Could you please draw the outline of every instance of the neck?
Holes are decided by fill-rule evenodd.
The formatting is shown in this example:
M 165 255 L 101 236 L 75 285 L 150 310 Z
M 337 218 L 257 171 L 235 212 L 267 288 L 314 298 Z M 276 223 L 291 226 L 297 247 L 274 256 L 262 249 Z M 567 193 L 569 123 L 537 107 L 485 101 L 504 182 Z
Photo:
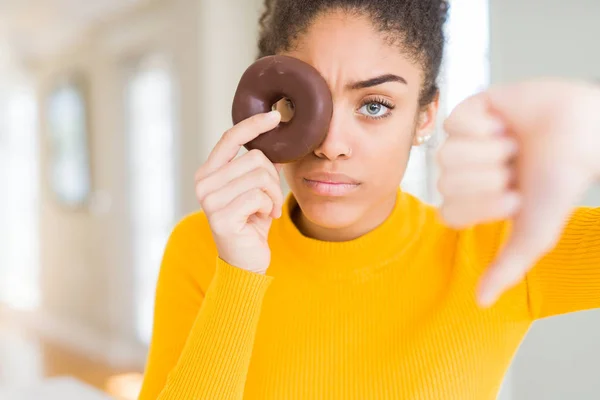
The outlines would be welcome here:
M 397 192 L 394 192 L 392 196 L 387 196 L 378 203 L 370 207 L 358 220 L 347 226 L 339 227 L 327 227 L 321 226 L 309 220 L 299 207 L 296 208 L 292 218 L 299 231 L 305 236 L 318 240 L 328 242 L 343 242 L 356 239 L 372 231 L 383 223 L 390 215 L 395 207 Z

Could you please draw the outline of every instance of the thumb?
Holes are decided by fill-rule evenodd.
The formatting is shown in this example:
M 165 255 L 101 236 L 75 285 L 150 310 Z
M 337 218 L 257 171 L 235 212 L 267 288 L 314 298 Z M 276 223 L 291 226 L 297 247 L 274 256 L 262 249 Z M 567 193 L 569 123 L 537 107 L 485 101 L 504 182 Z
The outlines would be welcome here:
M 526 273 L 548 252 L 555 246 L 560 236 L 574 205 L 586 187 L 586 178 L 576 173 L 568 173 L 565 169 L 558 171 L 547 171 L 542 175 L 538 175 L 537 181 L 529 183 L 523 192 L 522 207 L 512 224 L 511 232 L 505 246 L 490 268 L 486 271 L 478 287 L 478 301 L 483 306 L 491 306 L 503 292 L 516 285 L 524 279 Z

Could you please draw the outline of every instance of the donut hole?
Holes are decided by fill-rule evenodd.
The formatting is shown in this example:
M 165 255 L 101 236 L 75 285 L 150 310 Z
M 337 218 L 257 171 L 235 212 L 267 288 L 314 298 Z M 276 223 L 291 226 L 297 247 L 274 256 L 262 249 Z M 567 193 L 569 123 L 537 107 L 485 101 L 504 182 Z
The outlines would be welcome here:
M 283 97 L 272 105 L 272 110 L 276 110 L 280 112 L 281 116 L 281 122 L 289 122 L 293 117 L 295 113 L 295 106 L 292 100 L 286 97 Z

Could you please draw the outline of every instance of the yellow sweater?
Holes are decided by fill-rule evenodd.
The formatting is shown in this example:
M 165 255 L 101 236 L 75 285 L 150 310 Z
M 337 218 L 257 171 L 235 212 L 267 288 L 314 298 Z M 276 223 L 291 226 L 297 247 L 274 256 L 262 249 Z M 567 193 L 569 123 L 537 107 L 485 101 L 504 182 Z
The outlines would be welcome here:
M 557 248 L 545 257 L 519 286 L 506 293 L 491 309 L 479 309 L 474 297 L 476 282 L 506 236 L 508 224 L 500 222 L 455 232 L 441 224 L 434 209 L 400 191 L 392 214 L 380 227 L 356 240 L 340 243 L 322 242 L 302 236 L 289 216 L 296 203 L 289 195 L 283 217 L 273 223 L 269 238 L 273 261 L 265 277 L 230 266 L 219 260 L 204 213 L 191 214 L 176 226 L 167 245 L 157 287 L 154 330 L 141 399 L 246 399 L 269 400 L 302 399 L 495 399 L 507 367 L 534 319 L 600 306 L 600 210 L 580 208 L 576 210 Z

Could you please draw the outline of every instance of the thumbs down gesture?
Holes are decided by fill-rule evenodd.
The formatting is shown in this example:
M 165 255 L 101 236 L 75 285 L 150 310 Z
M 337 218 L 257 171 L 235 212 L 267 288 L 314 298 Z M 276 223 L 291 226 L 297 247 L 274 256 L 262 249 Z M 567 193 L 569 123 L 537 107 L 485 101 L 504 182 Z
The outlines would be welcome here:
M 457 106 L 443 124 L 448 137 L 437 155 L 441 171 L 438 187 L 444 198 L 440 211 L 447 224 L 457 229 L 501 219 L 510 219 L 512 228 L 507 241 L 497 257 L 484 273 L 477 290 L 478 301 L 483 306 L 491 306 L 503 292 L 522 281 L 528 271 L 548 252 L 556 245 L 573 208 L 600 173 L 600 88 L 587 83 L 552 79 L 542 79 L 492 88 L 467 99 Z

